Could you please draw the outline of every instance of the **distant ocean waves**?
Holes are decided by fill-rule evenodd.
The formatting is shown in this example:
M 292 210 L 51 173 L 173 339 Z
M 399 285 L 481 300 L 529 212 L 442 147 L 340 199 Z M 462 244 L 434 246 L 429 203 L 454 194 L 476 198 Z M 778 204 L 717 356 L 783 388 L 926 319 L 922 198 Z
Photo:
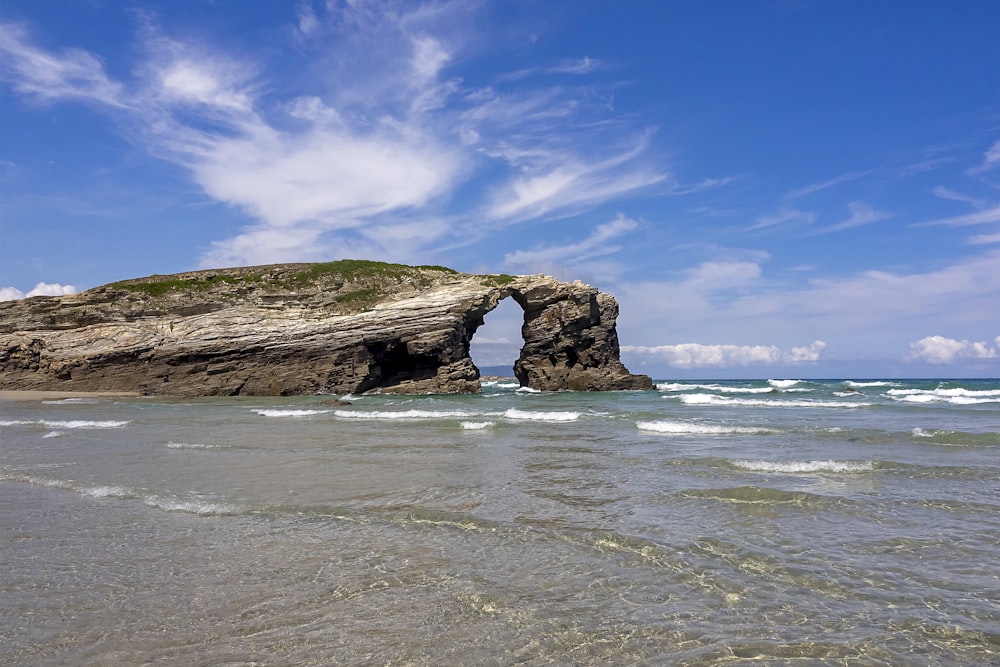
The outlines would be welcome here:
M 346 409 L 255 409 L 251 411 L 264 417 L 281 418 L 289 418 L 306 417 L 327 414 L 339 419 L 350 420 L 373 420 L 382 421 L 405 420 L 422 421 L 460 420 L 464 424 L 472 424 L 471 419 L 482 417 L 506 420 L 512 422 L 534 421 L 539 422 L 563 422 L 574 421 L 580 418 L 582 413 L 578 411 L 542 411 L 511 408 L 504 411 L 446 410 L 400 409 L 396 410 Z M 477 426 L 463 426 L 474 430 Z

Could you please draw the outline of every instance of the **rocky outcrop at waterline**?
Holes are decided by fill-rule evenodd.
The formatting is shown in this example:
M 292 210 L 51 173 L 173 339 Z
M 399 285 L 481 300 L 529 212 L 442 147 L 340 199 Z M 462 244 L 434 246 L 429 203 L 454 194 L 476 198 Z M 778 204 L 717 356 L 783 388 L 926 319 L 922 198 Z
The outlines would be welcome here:
M 613 297 L 579 282 L 565 283 L 546 276 L 472 275 L 447 269 L 347 260 L 320 264 L 288 264 L 201 271 L 128 280 L 61 297 L 39 297 L 0 303 L 0 389 L 103 391 L 135 391 L 152 395 L 283 395 L 329 393 L 459 393 L 480 391 L 479 372 L 469 356 L 470 341 L 486 315 L 504 299 L 512 298 L 524 309 L 523 346 L 514 371 L 521 385 L 540 390 L 599 390 L 645 389 L 653 386 L 648 376 L 631 374 L 620 361 L 615 324 L 619 308 Z

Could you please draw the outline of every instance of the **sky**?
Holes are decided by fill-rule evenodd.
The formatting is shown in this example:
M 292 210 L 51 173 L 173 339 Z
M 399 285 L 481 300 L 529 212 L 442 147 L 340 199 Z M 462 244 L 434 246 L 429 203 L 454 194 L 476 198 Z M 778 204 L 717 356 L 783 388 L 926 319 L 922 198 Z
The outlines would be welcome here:
M 0 6 L 0 300 L 69 293 L 130 277 L 227 266 L 352 258 L 445 266 L 473 273 L 545 274 L 591 284 L 619 300 L 618 331 L 626 366 L 657 378 L 824 377 L 1000 377 L 1000 2 L 927 0 L 484 1 L 6 0 Z M 520 344 L 518 307 L 507 299 L 474 338 L 474 357 L 481 366 L 513 362 Z

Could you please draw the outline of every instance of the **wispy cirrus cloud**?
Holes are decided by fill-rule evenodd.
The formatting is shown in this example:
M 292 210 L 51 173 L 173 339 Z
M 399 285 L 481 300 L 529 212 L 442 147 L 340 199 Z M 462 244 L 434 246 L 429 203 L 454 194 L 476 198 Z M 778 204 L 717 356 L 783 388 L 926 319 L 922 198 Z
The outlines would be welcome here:
M 600 160 L 594 162 L 566 146 L 540 154 L 535 152 L 528 160 L 515 159 L 514 164 L 520 163 L 519 174 L 509 182 L 496 189 L 485 212 L 489 219 L 508 222 L 566 215 L 584 210 L 601 202 L 664 182 L 668 177 L 664 172 L 636 165 L 635 160 L 646 151 L 649 135 L 645 133 L 617 151 L 602 155 Z
M 53 101 L 67 98 L 99 103 L 111 107 L 120 108 L 128 106 L 122 84 L 109 79 L 102 62 L 97 56 L 79 49 L 68 49 L 58 53 L 52 53 L 34 45 L 25 26 L 12 23 L 0 23 L 0 52 L 4 57 L 0 59 L 0 72 L 18 93 L 38 100 Z
M 850 172 L 828 179 L 824 181 L 810 184 L 793 190 L 785 194 L 785 200 L 791 200 L 798 199 L 846 183 L 863 178 L 873 173 L 872 170 L 864 170 Z
M 991 147 L 986 150 L 980 164 L 970 169 L 969 173 L 974 175 L 989 171 L 1000 166 L 1000 140 L 997 140 Z
M 369 256 L 422 255 L 446 234 L 452 244 L 483 234 L 484 228 L 560 218 L 668 181 L 668 174 L 649 153 L 652 130 L 615 119 L 609 107 L 572 82 L 602 66 L 596 59 L 563 60 L 546 67 L 546 82 L 523 85 L 508 79 L 504 87 L 467 87 L 452 69 L 463 49 L 463 22 L 471 22 L 471 4 L 398 4 L 389 12 L 354 3 L 332 10 L 306 3 L 289 13 L 289 34 L 295 33 L 299 51 L 284 56 L 303 58 L 305 70 L 296 86 L 282 87 L 270 53 L 231 53 L 207 41 L 164 34 L 150 17 L 137 13 L 143 51 L 137 54 L 130 81 L 111 79 L 96 55 L 76 49 L 53 53 L 34 44 L 26 28 L 5 24 L 0 35 L 5 77 L 18 93 L 52 102 L 82 100 L 128 114 L 127 133 L 156 156 L 182 166 L 207 196 L 241 211 L 251 220 L 238 234 L 215 241 L 202 257 L 202 264 L 259 262 L 341 256 L 362 250 Z M 451 204 L 461 190 L 464 216 Z M 470 212 L 481 223 L 474 228 L 464 223 Z
M 971 245 L 985 245 L 989 244 L 1000 243 L 1000 231 L 999 233 L 975 235 L 969 237 L 968 242 Z
M 940 198 L 965 203 L 978 210 L 984 209 L 990 207 L 986 199 L 969 195 L 944 186 L 935 186 L 932 190 L 932 194 Z
M 840 231 L 857 227 L 880 221 L 890 217 L 889 213 L 876 210 L 864 202 L 858 201 L 854 201 L 847 204 L 850 212 L 850 217 L 846 220 L 837 224 L 818 230 L 818 233 L 826 233 Z
M 749 231 L 791 223 L 811 224 L 815 221 L 816 217 L 815 213 L 787 207 L 781 207 L 776 213 L 767 215 L 761 215 L 756 218 L 756 223 L 746 229 Z
M 567 265 L 571 266 L 593 258 L 617 253 L 620 248 L 609 243 L 615 238 L 635 230 L 638 226 L 637 222 L 619 213 L 615 219 L 597 226 L 589 236 L 579 242 L 558 246 L 554 245 L 538 247 L 530 250 L 519 250 L 505 255 L 504 260 L 506 265 L 529 273 L 547 273 L 555 275 L 563 273 L 560 267 Z
M 972 213 L 926 221 L 917 224 L 917 226 L 947 226 L 956 227 L 995 223 L 1000 222 L 1000 206 L 996 206 L 988 209 Z

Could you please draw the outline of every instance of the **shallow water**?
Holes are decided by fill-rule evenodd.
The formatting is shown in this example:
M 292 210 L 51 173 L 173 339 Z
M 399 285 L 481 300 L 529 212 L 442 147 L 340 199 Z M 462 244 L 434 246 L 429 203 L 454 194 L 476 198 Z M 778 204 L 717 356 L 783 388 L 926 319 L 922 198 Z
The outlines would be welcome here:
M 816 664 L 913 665 L 1000 664 L 1000 383 L 994 381 L 766 382 L 660 383 L 658 391 L 598 394 L 519 392 L 500 382 L 476 397 L 357 397 L 350 406 L 328 405 L 321 396 L 284 399 L 100 399 L 0 404 L 0 664 Z

